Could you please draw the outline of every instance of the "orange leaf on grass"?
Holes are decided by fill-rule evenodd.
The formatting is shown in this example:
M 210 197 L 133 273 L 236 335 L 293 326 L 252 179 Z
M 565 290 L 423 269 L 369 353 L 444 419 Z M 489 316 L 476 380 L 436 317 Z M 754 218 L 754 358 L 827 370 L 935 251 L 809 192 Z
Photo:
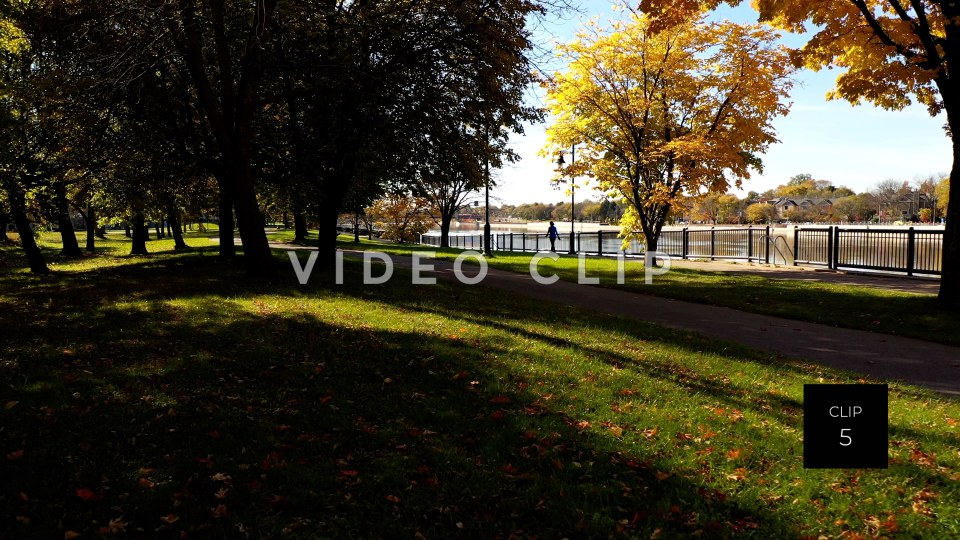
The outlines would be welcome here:
M 96 501 L 100 498 L 97 494 L 90 490 L 86 488 L 78 488 L 75 493 L 77 497 L 86 502 Z
M 394 495 L 389 495 L 385 496 L 385 499 L 395 504 L 397 504 L 400 502 L 400 498 Z
M 745 479 L 747 472 L 746 468 L 736 468 L 733 473 L 726 476 L 727 479 L 735 481 L 741 481 Z

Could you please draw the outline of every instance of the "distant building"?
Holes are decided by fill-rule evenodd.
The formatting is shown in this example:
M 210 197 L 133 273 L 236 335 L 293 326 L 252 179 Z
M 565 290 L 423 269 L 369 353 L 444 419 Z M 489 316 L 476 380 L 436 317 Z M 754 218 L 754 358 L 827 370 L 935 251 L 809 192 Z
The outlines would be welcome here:
M 806 213 L 822 215 L 830 213 L 833 203 L 836 199 L 824 198 L 779 197 L 765 202 L 772 205 L 776 208 L 777 216 L 783 218 L 792 210 L 798 210 Z

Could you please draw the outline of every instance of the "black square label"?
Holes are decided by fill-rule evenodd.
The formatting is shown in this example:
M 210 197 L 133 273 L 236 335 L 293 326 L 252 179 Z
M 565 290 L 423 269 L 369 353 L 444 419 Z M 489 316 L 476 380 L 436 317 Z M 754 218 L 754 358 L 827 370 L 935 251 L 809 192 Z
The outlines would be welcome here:
M 804 468 L 888 468 L 888 387 L 884 384 L 805 384 L 803 401 Z

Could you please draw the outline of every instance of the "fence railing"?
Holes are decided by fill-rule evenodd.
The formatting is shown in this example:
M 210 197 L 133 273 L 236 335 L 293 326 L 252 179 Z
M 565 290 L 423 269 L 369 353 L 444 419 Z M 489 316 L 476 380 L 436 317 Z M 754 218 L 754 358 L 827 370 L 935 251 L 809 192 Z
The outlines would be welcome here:
M 831 269 L 855 269 L 899 273 L 909 275 L 940 276 L 942 260 L 943 230 L 918 228 L 898 229 L 885 228 L 828 226 L 824 227 L 795 227 L 790 235 L 790 229 L 753 228 L 687 228 L 662 231 L 657 252 L 682 259 L 739 260 L 771 264 L 824 266 Z M 618 233 L 611 231 L 577 232 L 574 239 L 575 252 L 601 256 L 621 253 L 637 256 L 644 254 L 644 244 L 633 240 L 625 246 Z M 533 252 L 550 250 L 550 243 L 545 233 L 496 233 L 491 235 L 491 250 L 507 252 Z M 450 248 L 483 250 L 483 234 L 472 234 L 451 234 L 449 238 Z M 557 252 L 569 252 L 570 233 L 562 233 L 555 243 Z M 438 234 L 421 235 L 421 244 L 439 246 L 441 242 Z
M 794 232 L 796 264 L 822 265 L 832 269 L 858 269 L 902 273 L 909 275 L 921 274 L 930 275 L 940 275 L 942 262 L 943 230 L 910 228 L 902 229 L 850 227 L 831 226 L 827 227 L 797 227 Z
M 760 228 L 723 228 L 668 230 L 661 233 L 657 251 L 672 257 L 685 258 L 733 259 L 769 263 L 771 254 L 770 241 L 770 227 Z M 633 240 L 625 247 L 618 233 L 611 231 L 577 232 L 574 239 L 574 252 L 601 256 L 621 253 L 638 256 L 646 253 L 644 244 Z M 550 250 L 550 242 L 545 233 L 491 233 L 491 251 L 534 252 Z M 467 249 L 483 249 L 483 234 L 450 234 L 449 247 Z M 570 233 L 561 233 L 554 243 L 557 252 L 569 252 Z M 438 234 L 421 235 L 421 244 L 440 246 L 441 240 Z

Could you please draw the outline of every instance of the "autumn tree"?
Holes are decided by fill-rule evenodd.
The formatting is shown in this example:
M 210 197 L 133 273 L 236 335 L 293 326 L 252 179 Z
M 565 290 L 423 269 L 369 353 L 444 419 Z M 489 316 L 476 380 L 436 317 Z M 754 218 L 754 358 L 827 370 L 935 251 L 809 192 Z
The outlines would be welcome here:
M 750 170 L 761 168 L 759 156 L 776 140 L 771 123 L 776 116 L 786 114 L 791 67 L 786 50 L 775 44 L 776 34 L 759 26 L 705 22 L 701 17 L 655 34 L 646 16 L 630 11 L 624 20 L 614 21 L 608 32 L 593 23 L 573 43 L 560 47 L 569 68 L 546 81 L 549 109 L 556 121 L 548 130 L 547 154 L 554 154 L 577 144 L 578 160 L 561 171 L 563 177 L 588 174 L 596 177 L 601 189 L 619 194 L 629 204 L 620 225 L 626 242 L 640 231 L 649 251 L 656 251 L 659 235 L 672 209 L 685 196 L 724 191 L 750 177 Z
M 834 201 L 832 207 L 833 215 L 841 221 L 854 222 L 861 222 L 866 221 L 877 212 L 876 198 L 872 195 L 868 194 L 863 194 L 859 195 L 852 195 L 840 198 Z
M 940 212 L 940 217 L 946 217 L 948 212 L 950 197 L 950 178 L 945 178 L 938 183 L 934 191 L 934 196 L 936 203 L 936 207 Z
M 742 208 L 741 202 L 736 196 L 729 194 L 712 192 L 695 199 L 693 206 L 693 215 L 695 219 L 710 222 L 716 224 L 732 222 L 737 222 Z
M 752 0 L 761 20 L 794 32 L 806 32 L 811 24 L 816 27 L 812 36 L 795 55 L 796 63 L 815 70 L 834 66 L 842 70 L 828 99 L 844 99 L 855 104 L 867 101 L 886 109 L 899 110 L 916 101 L 926 106 L 931 115 L 946 112 L 946 133 L 952 138 L 953 164 L 950 174 L 952 190 L 960 190 L 960 82 L 957 67 L 960 63 L 960 3 L 953 0 L 851 0 L 828 2 L 820 0 Z M 960 220 L 948 220 L 945 228 L 939 301 L 945 306 L 960 310 Z M 700 17 L 703 10 L 712 9 L 723 3 L 737 5 L 743 0 L 641 0 L 640 5 L 644 11 L 655 14 L 657 28 L 665 28 Z M 950 193 L 947 213 L 960 215 L 960 193 Z
M 745 211 L 745 218 L 748 223 L 757 224 L 771 223 L 776 217 L 776 209 L 773 205 L 765 203 L 755 203 L 748 205 Z
M 403 194 L 393 194 L 376 200 L 368 212 L 378 228 L 383 229 L 383 237 L 400 243 L 418 241 L 420 235 L 426 232 L 432 219 L 430 213 L 430 205 L 428 201 L 422 198 Z

